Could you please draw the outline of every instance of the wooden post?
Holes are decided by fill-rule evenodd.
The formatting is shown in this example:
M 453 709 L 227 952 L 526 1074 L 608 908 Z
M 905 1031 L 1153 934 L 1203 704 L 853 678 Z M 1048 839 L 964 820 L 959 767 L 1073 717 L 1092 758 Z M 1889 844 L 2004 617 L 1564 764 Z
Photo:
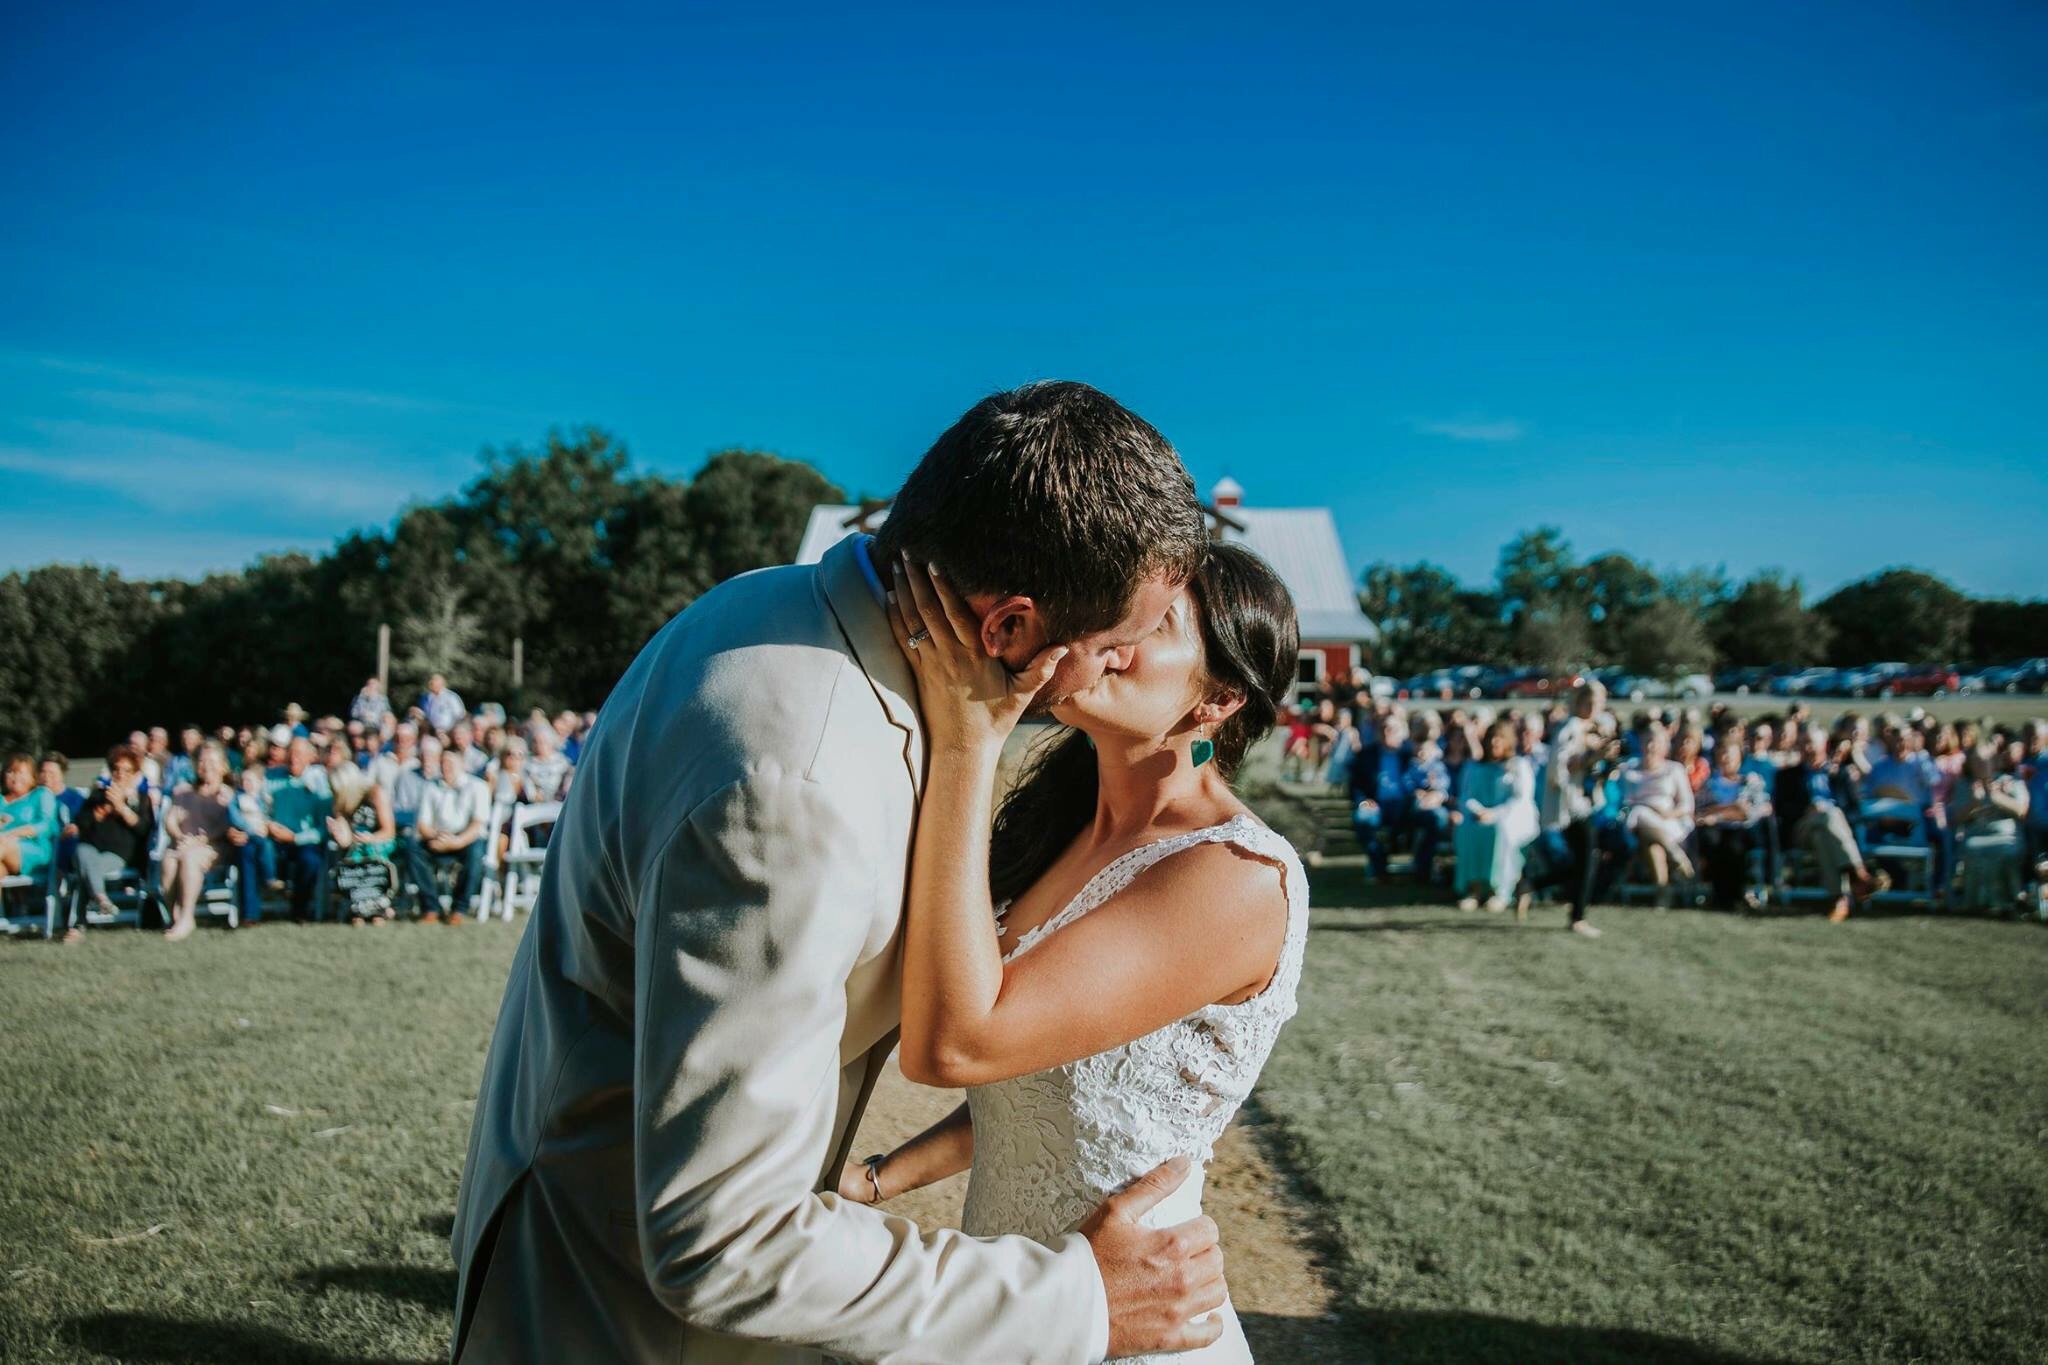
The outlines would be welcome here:
M 523 685 L 523 637 L 515 637 L 512 645 L 511 668 L 511 684 L 516 697 Z
M 388 623 L 380 623 L 378 629 L 378 649 L 377 675 L 381 688 L 387 697 L 390 695 L 389 675 L 390 647 L 391 630 Z

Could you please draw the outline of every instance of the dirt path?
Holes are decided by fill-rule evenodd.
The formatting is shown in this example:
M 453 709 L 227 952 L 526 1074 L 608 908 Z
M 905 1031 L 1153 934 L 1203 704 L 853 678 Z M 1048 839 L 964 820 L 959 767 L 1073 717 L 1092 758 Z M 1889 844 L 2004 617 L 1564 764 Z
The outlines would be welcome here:
M 1330 1318 L 1331 1295 L 1309 1246 L 1302 1220 L 1286 1199 L 1284 1180 L 1265 1158 L 1242 1114 L 1217 1145 L 1215 1162 L 1210 1166 L 1204 1206 L 1220 1227 L 1233 1299 L 1261 1365 L 1334 1361 L 1344 1358 L 1337 1327 Z M 877 1087 L 853 1150 L 856 1155 L 886 1150 L 937 1120 L 960 1102 L 959 1092 L 935 1090 L 907 1083 L 892 1063 Z M 966 1180 L 958 1176 L 891 1201 L 889 1207 L 925 1225 L 958 1227 Z

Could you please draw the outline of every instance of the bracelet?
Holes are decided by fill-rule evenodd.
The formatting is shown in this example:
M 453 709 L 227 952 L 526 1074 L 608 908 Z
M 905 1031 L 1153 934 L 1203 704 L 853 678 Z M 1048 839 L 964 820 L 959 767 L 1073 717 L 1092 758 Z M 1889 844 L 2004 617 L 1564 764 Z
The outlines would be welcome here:
M 879 1205 L 884 1199 L 879 1176 L 879 1169 L 888 1159 L 886 1154 L 877 1154 L 861 1159 L 873 1196 L 871 1203 Z

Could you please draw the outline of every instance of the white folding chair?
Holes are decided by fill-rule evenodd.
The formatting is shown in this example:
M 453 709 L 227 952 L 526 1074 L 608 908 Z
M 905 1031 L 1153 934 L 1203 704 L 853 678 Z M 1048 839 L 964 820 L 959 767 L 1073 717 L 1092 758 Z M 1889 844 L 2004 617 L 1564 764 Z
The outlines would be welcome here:
M 560 819 L 563 806 L 560 801 L 515 806 L 513 810 L 509 844 L 505 857 L 503 900 L 504 913 L 508 921 L 515 910 L 531 908 L 538 893 L 541 868 L 545 859 L 546 847 L 532 843 L 531 832 L 538 827 L 550 826 Z
M 476 896 L 476 919 L 480 924 L 491 919 L 495 903 L 502 918 L 510 920 L 510 908 L 504 902 L 503 870 L 498 849 L 499 836 L 506 831 L 511 814 L 515 807 L 509 802 L 495 801 L 492 806 L 484 837 L 482 884 Z
M 35 875 L 11 875 L 0 878 L 0 934 L 12 936 L 35 932 L 46 938 L 53 936 L 56 916 L 58 874 L 55 860 L 53 856 L 50 865 Z

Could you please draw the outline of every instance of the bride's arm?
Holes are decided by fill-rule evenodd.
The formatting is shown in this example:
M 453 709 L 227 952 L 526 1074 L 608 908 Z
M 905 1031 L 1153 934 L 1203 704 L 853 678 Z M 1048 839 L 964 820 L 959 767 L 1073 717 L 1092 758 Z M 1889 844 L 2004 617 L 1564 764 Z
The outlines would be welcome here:
M 855 1160 L 845 1164 L 839 1180 L 839 1196 L 850 1201 L 872 1204 L 930 1185 L 967 1169 L 972 1163 L 974 1142 L 970 1110 L 964 1102 L 932 1126 L 894 1149 L 878 1164 L 871 1182 L 867 1163 Z
M 928 776 L 921 800 L 904 937 L 900 1063 L 907 1078 L 928 1085 L 965 1087 L 1032 1073 L 1129 1042 L 1208 1005 L 1255 993 L 1272 976 L 1288 921 L 1284 882 L 1274 864 L 1222 844 L 1191 848 L 1146 871 L 1115 903 L 1070 924 L 1004 968 L 990 897 L 988 863 L 994 785 L 1002 744 L 1065 650 L 1049 650 L 1016 678 L 981 648 L 976 620 L 945 584 L 898 566 L 895 581 L 900 614 L 891 620 L 902 645 L 916 628 L 931 635 L 906 653 L 917 675 L 928 743 Z

